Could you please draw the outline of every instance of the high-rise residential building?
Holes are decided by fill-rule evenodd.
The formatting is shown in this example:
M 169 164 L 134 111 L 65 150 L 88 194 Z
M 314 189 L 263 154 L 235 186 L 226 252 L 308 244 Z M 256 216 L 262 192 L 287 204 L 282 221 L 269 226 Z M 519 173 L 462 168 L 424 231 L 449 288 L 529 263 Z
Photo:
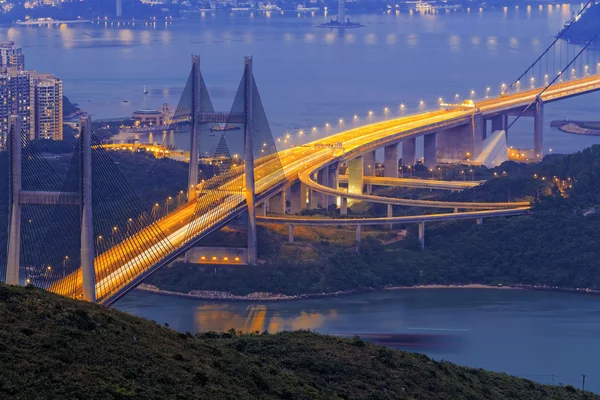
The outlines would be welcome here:
M 43 139 L 63 140 L 63 84 L 61 80 L 50 74 L 36 74 L 34 81 L 35 105 L 35 137 Z
M 0 43 L 0 149 L 5 148 L 8 130 L 8 124 L 9 116 L 16 114 L 21 118 L 21 124 L 23 131 L 27 133 L 31 139 L 41 138 L 59 140 L 63 140 L 63 112 L 62 81 L 51 74 L 38 73 L 24 69 L 24 57 L 21 47 L 12 42 Z
M 8 130 L 8 122 L 9 116 L 15 114 L 20 116 L 22 128 L 32 139 L 36 136 L 34 112 L 34 87 L 33 85 L 35 73 L 30 71 L 22 71 L 15 68 L 10 68 L 5 72 L 0 74 L 0 148 L 5 147 Z
M 0 42 L 0 73 L 5 72 L 10 68 L 15 68 L 20 71 L 25 70 L 25 66 L 24 55 L 21 46 L 16 45 L 13 41 L 9 42 Z

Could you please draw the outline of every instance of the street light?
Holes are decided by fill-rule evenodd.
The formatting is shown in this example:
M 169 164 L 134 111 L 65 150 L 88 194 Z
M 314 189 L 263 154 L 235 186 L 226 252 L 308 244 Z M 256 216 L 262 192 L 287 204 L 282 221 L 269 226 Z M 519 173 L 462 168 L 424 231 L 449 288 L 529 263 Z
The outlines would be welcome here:
M 486 89 L 486 96 L 484 97 L 489 98 L 489 96 L 491 89 L 492 88 L 488 87 Z
M 405 104 L 401 103 L 399 106 L 400 112 L 401 117 L 404 113 L 405 109 Z

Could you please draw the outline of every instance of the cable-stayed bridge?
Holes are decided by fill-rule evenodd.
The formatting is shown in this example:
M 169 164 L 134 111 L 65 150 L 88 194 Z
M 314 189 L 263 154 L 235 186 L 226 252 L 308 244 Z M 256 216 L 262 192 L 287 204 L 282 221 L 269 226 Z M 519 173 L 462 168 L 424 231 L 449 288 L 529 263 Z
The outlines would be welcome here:
M 600 76 L 582 58 L 583 50 L 564 63 L 558 73 L 543 68 L 552 52 L 548 50 L 516 81 L 496 97 L 444 106 L 438 110 L 414 114 L 353 128 L 313 142 L 283 150 L 278 149 L 272 135 L 252 72 L 252 58 L 245 58 L 243 75 L 231 108 L 228 112 L 215 112 L 200 70 L 200 58 L 193 56 L 190 76 L 174 117 L 175 130 L 190 137 L 190 156 L 187 177 L 180 185 L 178 207 L 164 203 L 165 211 L 159 219 L 148 199 L 153 193 L 136 193 L 93 133 L 89 119 L 83 119 L 78 148 L 64 174 L 58 175 L 31 141 L 21 132 L 19 118 L 10 118 L 8 162 L 8 238 L 5 253 L 0 253 L 0 278 L 10 284 L 31 284 L 67 296 L 108 304 L 113 303 L 155 271 L 188 251 L 204 238 L 243 215 L 248 225 L 248 264 L 256 263 L 256 214 L 267 211 L 283 214 L 289 199 L 291 214 L 308 207 L 326 207 L 339 204 L 341 214 L 347 214 L 348 200 L 355 200 L 423 207 L 454 209 L 455 213 L 395 220 L 390 214 L 380 223 L 411 222 L 420 223 L 420 238 L 424 237 L 424 221 L 518 215 L 527 212 L 527 202 L 481 203 L 444 202 L 381 197 L 371 194 L 370 185 L 378 183 L 375 177 L 375 150 L 384 149 L 384 178 L 397 185 L 399 160 L 408 167 L 416 164 L 416 137 L 423 136 L 424 166 L 433 167 L 440 161 L 461 163 L 470 162 L 482 153 L 484 140 L 493 132 L 510 132 L 510 118 L 534 117 L 533 159 L 543 158 L 543 112 L 544 104 L 600 90 Z M 211 175 L 200 179 L 199 156 L 203 149 L 211 152 L 215 161 Z M 347 190 L 340 189 L 340 164 L 347 166 Z M 294 218 L 263 218 L 265 222 L 294 224 Z M 330 224 L 326 221 L 297 219 L 296 224 Z M 522 90 L 520 79 L 529 77 L 530 87 Z M 360 233 L 361 220 L 343 220 L 343 224 L 356 224 Z M 222 128 L 217 136 L 208 131 L 218 123 Z M 381 222 L 371 218 L 363 221 L 365 225 Z

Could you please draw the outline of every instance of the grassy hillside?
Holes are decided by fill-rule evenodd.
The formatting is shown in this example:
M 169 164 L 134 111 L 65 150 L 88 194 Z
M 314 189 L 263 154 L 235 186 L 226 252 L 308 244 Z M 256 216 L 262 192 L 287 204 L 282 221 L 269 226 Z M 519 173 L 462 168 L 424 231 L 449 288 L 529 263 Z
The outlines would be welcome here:
M 306 332 L 243 335 L 239 333 L 185 335 L 115 310 L 62 298 L 33 288 L 17 288 L 0 285 L 0 398 L 5 399 L 139 399 L 329 399 L 348 398 L 385 399 L 600 399 L 599 396 L 581 392 L 572 387 L 549 387 L 506 375 L 461 367 L 445 362 L 436 362 L 424 356 L 389 349 L 365 343 L 357 339 L 343 339 Z

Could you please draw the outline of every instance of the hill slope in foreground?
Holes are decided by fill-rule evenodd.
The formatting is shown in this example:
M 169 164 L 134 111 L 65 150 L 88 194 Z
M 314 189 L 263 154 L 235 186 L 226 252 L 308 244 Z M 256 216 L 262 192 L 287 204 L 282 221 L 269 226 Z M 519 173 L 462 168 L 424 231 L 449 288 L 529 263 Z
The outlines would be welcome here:
M 232 333 L 218 334 L 183 334 L 116 310 L 63 298 L 32 288 L 0 286 L 0 399 L 62 399 L 153 399 L 162 398 L 201 399 L 325 399 L 350 398 L 395 399 L 600 399 L 597 395 L 581 392 L 571 387 L 549 387 L 506 375 L 461 367 L 445 362 L 436 362 L 425 356 L 393 350 L 365 343 L 357 339 L 343 339 L 306 332 L 286 332 L 277 334 L 245 335 Z

